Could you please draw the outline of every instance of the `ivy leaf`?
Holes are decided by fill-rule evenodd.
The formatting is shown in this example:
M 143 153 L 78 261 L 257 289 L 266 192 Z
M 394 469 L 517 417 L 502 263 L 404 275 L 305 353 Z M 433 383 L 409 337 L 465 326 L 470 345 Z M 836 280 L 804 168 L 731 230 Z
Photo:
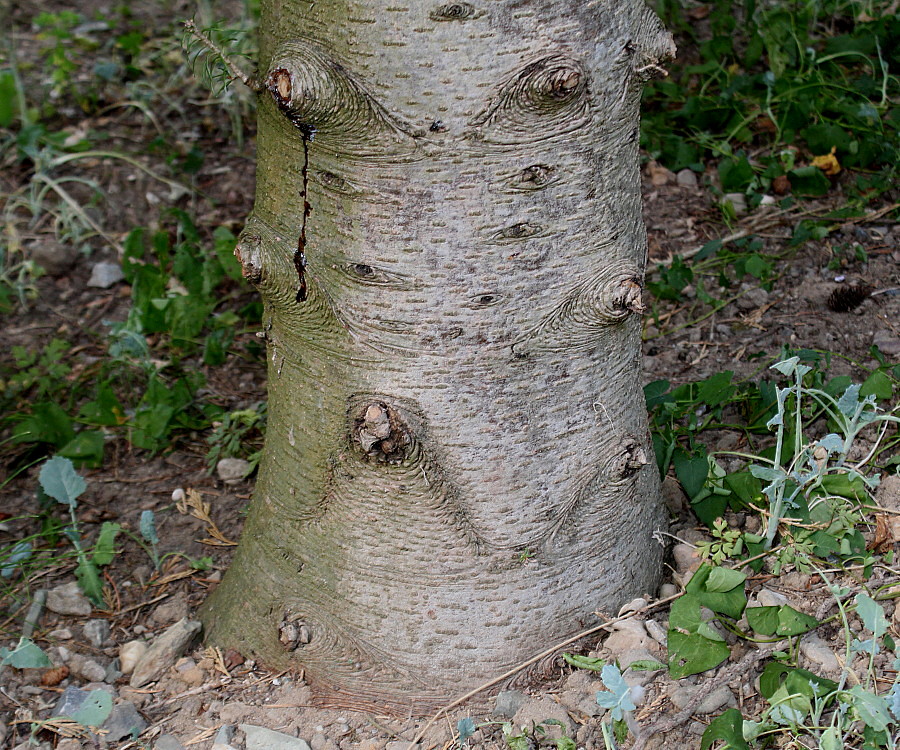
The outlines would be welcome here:
M 744 590 L 744 583 L 746 576 L 738 571 L 732 571 L 724 572 L 725 569 L 716 568 L 705 562 L 694 574 L 685 588 L 688 593 L 695 595 L 700 605 L 719 613 L 738 620 L 747 604 L 747 599 Z M 723 588 L 730 583 L 734 584 L 730 588 Z M 717 569 L 723 572 L 714 574 Z
M 729 656 L 730 650 L 719 635 L 701 618 L 701 604 L 698 595 L 689 593 L 674 602 L 670 610 L 669 627 L 667 638 L 669 675 L 676 679 L 702 672 L 717 666 Z
M 768 636 L 778 635 L 776 636 L 788 637 L 803 634 L 817 627 L 819 623 L 815 618 L 798 611 L 787 605 L 748 608 L 746 613 L 749 626 L 757 633 Z
M 738 709 L 730 708 L 711 721 L 701 737 L 701 750 L 708 750 L 716 741 L 722 741 L 726 743 L 726 747 L 732 750 L 750 750 L 749 746 L 743 736 L 743 716 Z
M 39 476 L 39 483 L 46 494 L 62 504 L 74 509 L 77 505 L 76 499 L 86 490 L 85 480 L 75 472 L 72 462 L 67 458 L 57 456 L 46 461 L 42 467 Z

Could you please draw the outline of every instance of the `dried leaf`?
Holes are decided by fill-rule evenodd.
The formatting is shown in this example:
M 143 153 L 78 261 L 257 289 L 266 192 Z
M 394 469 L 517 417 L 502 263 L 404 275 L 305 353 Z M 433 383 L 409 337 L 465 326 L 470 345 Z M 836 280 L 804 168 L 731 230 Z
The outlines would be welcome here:
M 835 154 L 837 149 L 832 146 L 831 153 L 814 157 L 811 165 L 817 167 L 828 176 L 834 176 L 841 172 L 841 166 Z
M 60 665 L 60 666 L 49 669 L 43 673 L 40 681 L 42 686 L 47 687 L 54 687 L 63 681 L 69 674 L 69 668 L 65 665 Z
M 211 506 L 208 502 L 204 502 L 199 492 L 189 487 L 182 498 L 176 504 L 177 511 L 185 515 L 190 515 L 207 524 L 207 532 L 211 538 L 197 540 L 201 543 L 211 546 L 237 546 L 237 542 L 228 539 L 218 528 L 210 516 Z

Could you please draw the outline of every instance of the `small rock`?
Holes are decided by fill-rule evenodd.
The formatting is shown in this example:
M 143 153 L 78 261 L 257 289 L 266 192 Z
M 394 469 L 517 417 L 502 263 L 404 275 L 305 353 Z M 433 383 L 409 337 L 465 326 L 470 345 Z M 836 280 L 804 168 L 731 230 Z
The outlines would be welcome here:
M 692 189 L 696 189 L 698 186 L 698 180 L 694 171 L 686 168 L 679 171 L 676 175 L 676 182 L 681 187 Z
M 549 738 L 555 739 L 561 736 L 560 728 L 568 735 L 572 735 L 573 729 L 572 722 L 566 710 L 560 705 L 548 697 L 530 697 L 520 707 L 511 721 L 515 727 L 530 727 L 535 726 L 549 719 L 559 720 L 562 726 L 556 725 L 546 725 Z
M 679 517 L 689 506 L 689 500 L 680 483 L 674 477 L 666 476 L 663 480 L 661 487 L 661 492 L 666 506 L 670 512 Z
M 53 639 L 64 640 L 69 640 L 73 638 L 73 635 L 71 630 L 67 628 L 62 628 L 60 629 L 54 630 L 48 633 L 48 637 Z
M 119 653 L 120 669 L 123 674 L 130 674 L 134 669 L 136 665 L 146 653 L 149 647 L 146 642 L 138 640 L 134 640 L 122 644 L 119 648 Z
M 502 691 L 496 696 L 495 707 L 493 712 L 493 716 L 506 719 L 512 719 L 528 696 L 517 690 L 510 690 L 508 691 Z
M 715 689 L 706 696 L 694 710 L 694 714 L 700 715 L 715 712 L 727 704 L 736 702 L 728 686 L 722 685 Z M 699 686 L 686 685 L 678 687 L 669 694 L 672 702 L 679 710 L 683 709 L 702 687 Z
M 676 572 L 683 575 L 695 571 L 700 565 L 702 561 L 696 548 L 688 544 L 680 543 L 673 546 L 672 553 Z
M 647 632 L 642 622 L 635 620 L 626 620 L 615 624 L 615 630 L 606 640 L 603 644 L 604 648 L 614 655 L 620 655 L 627 651 L 646 648 L 648 637 Z
M 185 750 L 185 746 L 172 734 L 161 734 L 156 740 L 153 746 L 154 750 Z
M 146 702 L 152 698 L 152 695 L 146 692 L 132 688 L 127 685 L 123 685 L 118 689 L 119 697 L 135 705 L 137 708 L 141 708 Z
M 107 669 L 96 661 L 92 659 L 88 659 L 79 654 L 74 654 L 69 665 L 73 673 L 83 678 L 89 682 L 103 682 L 106 676 Z
M 46 605 L 47 609 L 58 614 L 83 616 L 90 615 L 93 609 L 89 600 L 83 595 L 76 582 L 71 582 L 48 590 Z
M 647 606 L 648 604 L 647 600 L 643 598 L 635 598 L 621 607 L 618 613 L 618 616 L 623 616 L 631 612 L 636 612 L 641 610 Z
M 73 246 L 56 242 L 51 240 L 32 243 L 29 249 L 31 260 L 44 269 L 47 274 L 52 277 L 61 277 L 72 268 L 78 257 L 78 250 Z
M 311 750 L 309 744 L 299 738 L 250 724 L 241 724 L 240 729 L 245 733 L 245 750 Z
M 113 706 L 112 712 L 101 728 L 106 732 L 104 739 L 108 742 L 121 740 L 127 737 L 136 737 L 147 728 L 148 724 L 140 714 L 134 705 L 128 702 L 124 702 Z
M 228 750 L 233 747 L 230 744 L 234 734 L 234 726 L 226 724 L 221 726 L 216 735 L 211 750 Z
M 385 746 L 384 740 L 377 738 L 372 738 L 368 739 L 365 739 L 360 742 L 358 750 L 384 750 Z
M 119 264 L 107 262 L 98 262 L 93 265 L 90 278 L 87 283 L 88 287 L 107 289 L 124 279 L 124 274 Z
M 80 740 L 72 738 L 64 738 L 59 741 L 56 746 L 56 750 L 82 750 L 83 746 Z
M 65 688 L 54 707 L 52 715 L 57 716 L 72 717 L 79 709 L 92 691 L 70 685 Z M 112 693 L 112 688 L 105 686 L 108 691 Z
M 186 596 L 182 593 L 178 593 L 173 596 L 167 601 L 163 603 L 154 610 L 150 616 L 152 622 L 159 625 L 168 625 L 189 616 L 189 604 Z
M 659 597 L 662 599 L 667 599 L 678 594 L 679 590 L 677 586 L 671 583 L 665 583 L 660 586 L 659 593 Z
M 652 185 L 657 187 L 676 182 L 676 175 L 668 169 L 651 160 L 647 165 L 647 172 L 650 176 Z
M 735 300 L 735 304 L 738 309 L 746 312 L 758 309 L 766 304 L 768 300 L 768 292 L 761 288 L 758 287 L 750 289 Z
M 250 471 L 250 463 L 244 459 L 234 458 L 224 458 L 219 461 L 216 466 L 217 473 L 220 479 L 229 484 L 235 484 L 243 480 Z
M 311 739 L 309 744 L 312 750 L 324 750 L 328 742 L 328 738 L 321 732 L 316 732 Z
M 746 196 L 742 193 L 727 193 L 723 196 L 722 205 L 731 204 L 735 214 L 739 216 L 747 213 L 748 207 Z
M 818 666 L 823 670 L 830 673 L 836 672 L 840 670 L 840 665 L 834 652 L 822 638 L 814 633 L 808 633 L 801 638 L 800 647 L 800 651 L 809 661 Z
M 142 687 L 150 682 L 159 678 L 176 660 L 201 629 L 201 623 L 184 618 L 170 627 L 154 641 L 147 651 L 134 667 L 130 683 L 131 687 Z
M 878 347 L 883 354 L 890 356 L 894 356 L 900 354 L 900 337 L 895 336 L 889 331 L 882 330 L 875 333 L 873 340 L 873 344 Z
M 386 743 L 385 750 L 421 750 L 421 744 L 419 743 L 412 745 L 407 741 L 394 741 Z
M 658 643 L 663 647 L 667 647 L 667 633 L 661 624 L 654 620 L 647 620 L 644 624 L 649 635 Z
M 756 593 L 756 598 L 759 604 L 764 607 L 789 605 L 789 601 L 787 597 L 780 593 L 767 588 L 762 588 Z
M 101 647 L 108 641 L 110 634 L 110 627 L 108 621 L 101 619 L 93 619 L 88 621 L 82 626 L 82 630 L 85 636 L 92 645 L 97 648 Z

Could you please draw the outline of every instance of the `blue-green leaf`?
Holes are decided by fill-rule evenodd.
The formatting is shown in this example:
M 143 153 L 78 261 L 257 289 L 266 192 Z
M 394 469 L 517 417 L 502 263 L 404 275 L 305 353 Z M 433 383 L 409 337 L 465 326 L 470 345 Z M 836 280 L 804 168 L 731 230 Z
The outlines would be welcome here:
M 141 515 L 139 525 L 139 530 L 141 535 L 146 541 L 152 545 L 158 544 L 159 540 L 155 524 L 155 516 L 153 510 L 144 510 Z
M 43 490 L 46 494 L 59 502 L 72 508 L 77 507 L 77 499 L 86 489 L 85 480 L 75 472 L 72 462 L 67 458 L 57 456 L 46 461 L 42 467 L 39 476 L 39 481 Z

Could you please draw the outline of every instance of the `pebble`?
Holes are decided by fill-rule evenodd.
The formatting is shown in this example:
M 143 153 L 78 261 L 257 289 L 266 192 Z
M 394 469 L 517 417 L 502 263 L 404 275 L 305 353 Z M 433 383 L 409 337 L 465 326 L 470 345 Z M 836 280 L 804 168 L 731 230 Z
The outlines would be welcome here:
M 620 655 L 627 651 L 646 648 L 649 636 L 642 622 L 635 620 L 626 620 L 615 624 L 613 633 L 604 642 L 603 647 L 614 655 Z
M 159 678 L 176 660 L 201 629 L 201 623 L 184 618 L 170 627 L 154 641 L 147 651 L 135 665 L 130 682 L 131 687 L 141 687 Z
M 674 515 L 679 516 L 690 506 L 690 502 L 680 483 L 673 477 L 668 476 L 663 479 L 661 487 L 661 492 L 666 506 Z
M 71 245 L 59 243 L 52 241 L 40 241 L 34 243 L 28 248 L 31 260 L 44 269 L 49 276 L 54 277 L 62 276 L 71 269 L 79 257 L 77 248 Z
M 693 714 L 710 714 L 730 703 L 735 703 L 735 699 L 728 686 L 722 685 L 715 689 L 706 696 L 694 710 Z M 678 687 L 670 693 L 669 697 L 677 709 L 682 710 L 702 687 L 686 685 Z
M 673 546 L 672 553 L 676 572 L 683 575 L 694 571 L 698 568 L 702 562 L 695 547 L 688 544 L 680 543 Z
M 124 274 L 119 263 L 99 262 L 94 264 L 91 271 L 91 275 L 87 283 L 87 287 L 106 289 L 111 287 L 124 279 Z
M 46 605 L 47 609 L 58 614 L 67 615 L 86 616 L 91 614 L 93 608 L 90 602 L 80 590 L 77 583 L 73 581 L 56 587 L 48 591 Z
M 679 588 L 675 584 L 669 583 L 665 583 L 660 586 L 659 593 L 659 597 L 662 599 L 666 599 L 673 596 L 677 595 L 679 592 Z
M 108 621 L 101 619 L 93 619 L 88 621 L 82 626 L 82 630 L 85 636 L 94 647 L 100 648 L 106 643 L 110 635 L 110 627 Z
M 764 607 L 789 605 L 789 601 L 787 597 L 780 593 L 766 588 L 762 588 L 756 593 L 756 598 L 759 604 Z
M 148 724 L 138 711 L 134 705 L 128 702 L 123 702 L 114 706 L 110 715 L 101 727 L 105 731 L 104 740 L 113 742 L 121 740 L 127 737 L 137 736 L 147 728 Z
M 119 648 L 119 653 L 120 669 L 123 674 L 130 674 L 134 669 L 136 665 L 146 653 L 149 647 L 145 641 L 138 640 L 134 640 L 122 644 Z
M 422 746 L 419 742 L 414 745 L 410 745 L 409 741 L 393 741 L 386 744 L 384 750 L 421 750 Z
M 69 664 L 71 671 L 90 682 L 103 682 L 106 677 L 107 669 L 96 661 L 92 659 L 83 658 L 80 654 L 74 654 Z
M 155 609 L 150 618 L 152 622 L 158 625 L 168 625 L 189 616 L 190 610 L 186 595 L 178 593 Z
M 618 613 L 618 616 L 623 616 L 631 612 L 636 612 L 641 610 L 648 605 L 648 601 L 643 598 L 636 598 L 621 607 Z
M 755 310 L 763 306 L 767 303 L 769 295 L 764 289 L 758 287 L 750 289 L 740 296 L 735 302 L 737 308 L 745 312 Z
M 245 733 L 245 750 L 311 750 L 309 744 L 302 739 L 254 725 L 241 723 L 240 728 Z
M 161 734 L 156 740 L 153 746 L 154 750 L 185 750 L 185 746 L 172 734 Z
M 234 726 L 226 724 L 220 727 L 214 739 L 211 750 L 228 750 L 232 747 L 230 743 L 234 734 Z
M 875 333 L 873 341 L 873 344 L 878 347 L 883 354 L 890 356 L 894 356 L 900 354 L 900 338 L 892 334 L 888 331 L 883 330 Z
M 748 207 L 746 196 L 742 193 L 727 193 L 723 196 L 722 203 L 724 205 L 730 203 L 732 206 L 736 215 L 742 215 L 747 213 Z
M 72 738 L 64 738 L 59 741 L 56 746 L 56 750 L 81 750 L 83 746 L 80 740 Z
M 250 463 L 244 459 L 234 458 L 224 458 L 219 461 L 216 466 L 216 470 L 217 474 L 221 480 L 228 484 L 235 484 L 243 480 L 250 470 Z
M 649 635 L 658 643 L 663 647 L 667 647 L 667 633 L 665 629 L 661 624 L 654 620 L 647 620 L 644 624 Z
M 60 640 L 69 640 L 73 638 L 73 634 L 71 630 L 67 628 L 60 628 L 52 631 L 48 633 L 48 638 Z
M 809 661 L 818 666 L 823 670 L 830 673 L 836 672 L 840 670 L 840 665 L 836 656 L 833 651 L 821 637 L 814 633 L 808 633 L 801 638 L 800 647 L 800 651 Z
M 676 182 L 681 187 L 695 189 L 698 187 L 698 180 L 695 172 L 690 169 L 686 168 L 679 171 L 676 175 Z
M 525 694 L 516 690 L 510 690 L 506 691 L 501 691 L 496 697 L 493 716 L 506 719 L 511 719 L 516 713 L 527 698 Z

